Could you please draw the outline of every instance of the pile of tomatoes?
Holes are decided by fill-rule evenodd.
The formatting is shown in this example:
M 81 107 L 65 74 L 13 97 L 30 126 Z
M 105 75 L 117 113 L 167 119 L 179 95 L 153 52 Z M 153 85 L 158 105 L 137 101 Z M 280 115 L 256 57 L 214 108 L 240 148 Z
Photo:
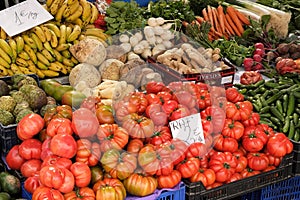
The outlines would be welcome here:
M 146 196 L 161 188 L 172 188 L 180 183 L 182 179 L 188 179 L 193 182 L 201 181 L 207 189 L 215 187 L 272 169 L 278 166 L 285 155 L 291 153 L 293 145 L 283 133 L 276 133 L 267 125 L 259 123 L 259 115 L 253 111 L 252 103 L 245 101 L 243 95 L 233 88 L 226 89 L 201 83 L 183 82 L 173 82 L 167 85 L 159 82 L 149 82 L 143 92 L 138 91 L 128 94 L 121 100 L 111 105 L 104 105 L 98 97 L 89 97 L 85 99 L 80 108 L 73 112 L 70 107 L 63 105 L 47 111 L 43 118 L 37 114 L 29 114 L 21 120 L 17 127 L 17 135 L 23 141 L 11 149 L 6 157 L 7 164 L 11 169 L 20 170 L 25 179 L 24 186 L 27 191 L 33 194 L 32 200 L 44 198 L 55 199 L 73 199 L 77 197 L 89 199 L 105 199 L 114 196 L 118 199 L 124 199 L 129 194 L 137 196 Z M 186 117 L 193 114 L 200 115 L 203 131 L 204 141 L 196 141 L 190 144 L 178 138 L 173 138 L 168 122 Z

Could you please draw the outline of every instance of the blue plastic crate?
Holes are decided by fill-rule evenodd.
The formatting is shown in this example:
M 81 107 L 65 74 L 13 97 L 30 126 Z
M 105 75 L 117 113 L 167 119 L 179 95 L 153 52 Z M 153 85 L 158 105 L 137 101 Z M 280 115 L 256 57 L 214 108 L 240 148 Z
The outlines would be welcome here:
M 241 200 L 257 200 L 261 199 L 261 190 L 257 190 L 246 194 L 242 196 L 241 195 Z
M 293 177 L 284 181 L 279 182 L 275 184 L 270 185 L 266 187 L 261 190 L 261 200 L 288 200 L 286 199 L 295 200 L 300 199 L 300 176 L 297 176 Z
M 185 185 L 182 181 L 180 184 L 171 189 L 168 189 L 156 190 L 155 194 L 147 196 L 148 197 L 127 197 L 126 200 L 134 200 L 132 199 L 139 200 L 154 200 L 152 199 L 161 200 L 184 200 L 185 198 Z M 30 200 L 32 199 L 32 194 L 25 190 L 24 185 L 23 183 L 22 185 L 22 194 L 21 194 L 23 199 Z M 156 194 L 159 197 L 155 197 Z

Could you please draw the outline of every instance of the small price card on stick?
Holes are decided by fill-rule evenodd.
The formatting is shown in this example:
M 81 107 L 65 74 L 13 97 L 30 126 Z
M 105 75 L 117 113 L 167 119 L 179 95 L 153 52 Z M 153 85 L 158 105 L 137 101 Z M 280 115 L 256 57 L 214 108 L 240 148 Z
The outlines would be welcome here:
M 53 17 L 38 1 L 34 0 L 27 0 L 20 3 L 1 11 L 0 12 L 0 25 L 8 35 L 12 37 L 13 36 L 23 32 L 33 27 L 43 23 L 52 19 L 53 19 Z
M 169 122 L 169 123 L 173 138 L 177 138 L 180 139 L 188 144 L 191 144 L 196 142 L 200 142 L 205 144 L 205 140 L 204 137 L 202 124 L 201 120 L 200 115 L 199 113 L 188 116 Z

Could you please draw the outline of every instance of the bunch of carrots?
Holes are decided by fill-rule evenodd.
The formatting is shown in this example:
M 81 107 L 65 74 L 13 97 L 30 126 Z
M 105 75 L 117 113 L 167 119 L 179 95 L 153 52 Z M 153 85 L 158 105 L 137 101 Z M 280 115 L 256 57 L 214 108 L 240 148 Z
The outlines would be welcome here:
M 207 7 L 202 10 L 202 16 L 196 16 L 195 24 L 196 23 L 200 25 L 205 21 L 210 23 L 211 27 L 208 35 L 210 40 L 218 39 L 223 37 L 227 39 L 231 36 L 240 36 L 243 34 L 245 25 L 250 25 L 250 21 L 247 17 L 232 6 L 228 6 L 224 9 L 222 5 L 220 5 L 216 8 L 209 5 Z

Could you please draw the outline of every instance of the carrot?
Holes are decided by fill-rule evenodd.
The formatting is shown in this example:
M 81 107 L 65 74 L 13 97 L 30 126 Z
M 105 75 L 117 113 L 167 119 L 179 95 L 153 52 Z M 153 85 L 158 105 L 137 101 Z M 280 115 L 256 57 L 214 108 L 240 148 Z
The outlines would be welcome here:
M 225 21 L 224 17 L 225 19 L 223 7 L 220 5 L 217 7 L 217 11 L 219 20 L 220 27 L 222 31 L 222 33 L 225 33 L 225 22 L 223 21 Z
M 248 18 L 238 10 L 234 8 L 236 14 L 241 22 L 246 25 L 250 25 L 250 22 Z
M 242 23 L 238 17 L 237 18 L 236 12 L 235 12 L 233 7 L 232 6 L 228 6 L 226 10 L 227 14 L 229 15 L 233 22 L 236 26 L 240 34 L 242 34 L 244 31 L 244 27 L 243 29 Z
M 229 14 L 227 13 L 226 12 L 225 16 L 229 25 L 233 30 L 236 35 L 241 36 L 242 35 L 241 32 L 240 33 L 237 27 L 234 23 Z
M 207 7 L 207 12 L 209 20 L 214 30 L 215 25 L 214 27 L 214 22 L 213 17 L 212 10 L 209 4 Z
M 212 7 L 212 11 L 213 17 L 214 22 L 216 31 L 222 34 L 223 34 L 223 32 L 220 27 L 218 19 L 218 16 L 216 8 Z
M 225 14 L 224 13 L 224 17 L 225 31 L 230 35 L 235 35 L 235 33 L 231 26 L 229 24 L 226 18 Z
M 202 14 L 205 21 L 209 21 L 208 15 L 205 7 L 202 11 Z
M 204 22 L 204 18 L 200 16 L 195 16 L 196 20 L 201 24 Z

